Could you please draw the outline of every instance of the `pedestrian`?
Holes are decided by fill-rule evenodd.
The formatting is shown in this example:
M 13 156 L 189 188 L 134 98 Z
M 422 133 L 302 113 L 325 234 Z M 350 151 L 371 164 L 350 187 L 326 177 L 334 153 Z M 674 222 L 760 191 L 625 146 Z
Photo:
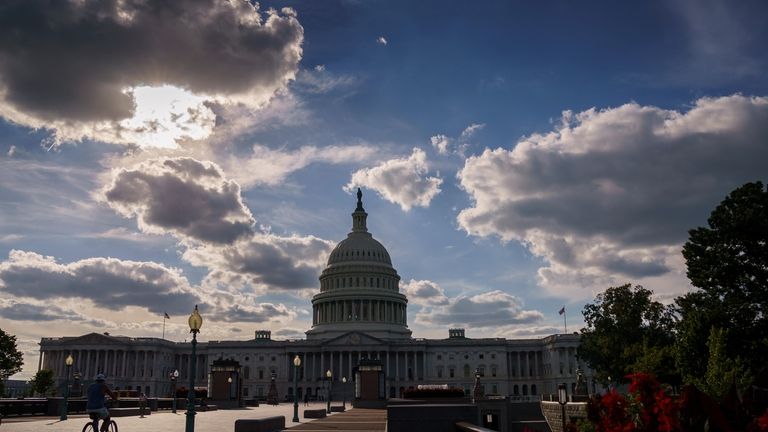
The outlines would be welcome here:
M 140 395 L 139 399 L 140 417 L 140 418 L 144 418 L 144 411 L 146 407 L 147 403 L 147 399 L 146 394 L 142 392 Z
M 310 396 L 308 390 L 304 395 L 304 406 L 309 406 L 309 398 Z

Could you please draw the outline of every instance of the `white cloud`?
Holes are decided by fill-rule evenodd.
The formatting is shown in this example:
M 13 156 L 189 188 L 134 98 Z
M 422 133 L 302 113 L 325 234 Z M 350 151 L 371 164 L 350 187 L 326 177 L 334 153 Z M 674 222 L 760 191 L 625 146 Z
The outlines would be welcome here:
M 468 139 L 474 135 L 477 131 L 481 130 L 485 127 L 485 123 L 472 123 L 462 131 L 460 135 L 460 139 L 464 140 Z
M 377 152 L 374 147 L 366 144 L 354 144 L 356 145 L 319 147 L 313 146 L 304 146 L 294 151 L 274 150 L 265 146 L 255 145 L 251 154 L 244 157 L 229 156 L 223 163 L 229 173 L 233 173 L 233 178 L 246 188 L 258 185 L 274 185 L 284 182 L 289 175 L 314 163 L 343 164 L 361 162 L 372 159 Z
M 7 153 L 8 158 L 9 157 L 12 157 L 16 155 L 17 149 L 15 145 L 11 145 Z
M 352 191 L 357 187 L 366 187 L 376 191 L 386 200 L 399 205 L 405 212 L 415 206 L 428 207 L 431 201 L 440 191 L 439 187 L 442 183 L 442 179 L 438 177 L 428 177 L 428 164 L 425 151 L 414 147 L 412 154 L 406 158 L 398 158 L 385 161 L 375 167 L 358 170 L 352 174 L 350 182 L 343 188 L 348 192 Z
M 376 39 L 377 44 L 384 45 L 386 46 L 388 43 L 387 39 L 386 39 L 382 36 L 381 36 Z
M 610 285 L 627 281 L 650 282 L 657 293 L 683 290 L 688 286 L 680 267 L 679 252 L 689 229 L 704 223 L 710 211 L 734 188 L 745 182 L 763 178 L 768 172 L 763 161 L 768 157 L 768 98 L 735 96 L 699 99 L 688 112 L 680 112 L 632 103 L 605 110 L 592 109 L 579 113 L 564 112 L 561 124 L 552 132 L 525 137 L 511 150 L 499 148 L 468 158 L 457 179 L 473 200 L 473 206 L 462 210 L 458 216 L 459 226 L 474 236 L 499 236 L 503 241 L 518 240 L 549 263 L 538 272 L 541 284 L 555 294 L 590 297 L 589 289 L 601 290 Z
M 445 294 L 444 290 L 437 283 L 427 280 L 416 280 L 412 279 L 406 283 L 401 283 L 401 291 L 407 296 L 410 303 L 422 305 L 444 305 L 448 303 L 448 299 Z
M 447 136 L 442 134 L 438 134 L 430 137 L 430 141 L 432 145 L 438 152 L 440 154 L 444 155 L 449 153 L 450 140 Z
M 495 290 L 468 297 L 462 296 L 450 299 L 445 306 L 440 306 L 424 309 L 416 315 L 416 322 L 423 325 L 433 326 L 442 325 L 475 328 L 494 327 L 512 324 L 531 324 L 541 321 L 544 317 L 541 312 L 534 310 L 525 310 L 520 299 L 506 292 Z

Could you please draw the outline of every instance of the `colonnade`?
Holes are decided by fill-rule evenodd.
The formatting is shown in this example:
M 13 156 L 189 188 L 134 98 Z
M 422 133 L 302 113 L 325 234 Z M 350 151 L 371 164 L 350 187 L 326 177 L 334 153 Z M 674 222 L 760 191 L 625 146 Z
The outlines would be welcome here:
M 357 321 L 384 322 L 407 325 L 406 312 L 406 305 L 402 303 L 393 301 L 373 300 L 361 299 L 363 300 L 342 300 L 319 302 L 314 305 L 313 325 L 342 322 Z
M 540 377 L 544 375 L 544 367 L 542 353 L 541 351 L 512 351 L 507 353 L 507 376 L 513 378 L 525 378 Z
M 317 352 L 290 352 L 286 359 L 287 364 L 285 370 L 291 371 L 288 376 L 292 376 L 294 358 L 297 353 L 302 360 L 303 373 L 299 375 L 301 382 L 313 382 L 326 380 L 326 371 L 330 370 L 334 381 L 339 381 L 344 377 L 351 381 L 353 370 L 359 363 L 360 359 L 375 359 L 381 361 L 386 378 L 391 381 L 420 381 L 425 379 L 427 369 L 425 352 L 420 350 L 390 350 L 388 351 L 339 351 Z

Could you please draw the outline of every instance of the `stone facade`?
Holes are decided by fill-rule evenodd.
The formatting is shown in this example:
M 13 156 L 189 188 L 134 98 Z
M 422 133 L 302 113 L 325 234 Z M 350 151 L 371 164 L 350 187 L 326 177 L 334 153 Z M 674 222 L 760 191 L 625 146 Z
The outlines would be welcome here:
M 340 398 L 343 392 L 347 399 L 353 394 L 353 369 L 361 359 L 377 359 L 383 363 L 387 393 L 390 397 L 399 396 L 405 389 L 422 384 L 448 384 L 470 392 L 474 381 L 474 370 L 480 370 L 485 395 L 509 395 L 513 401 L 538 400 L 541 393 L 555 393 L 560 382 L 575 388 L 577 367 L 581 366 L 590 383 L 591 372 L 575 358 L 580 336 L 576 334 L 559 334 L 537 339 L 467 338 L 463 329 L 450 329 L 447 339 L 413 339 L 407 325 L 407 299 L 399 290 L 399 277 L 385 248 L 368 233 L 360 193 L 354 214 L 352 232 L 334 249 L 320 278 L 320 291 L 313 299 L 313 326 L 302 340 L 273 340 L 269 331 L 258 330 L 252 340 L 200 342 L 197 346 L 197 369 L 195 386 L 207 387 L 210 364 L 216 359 L 234 359 L 242 366 L 242 397 L 266 397 L 273 374 L 281 398 L 294 392 L 292 384 L 292 360 L 297 353 L 303 359 L 297 388 L 301 395 L 308 391 L 313 396 L 325 394 L 326 370 L 332 370 L 334 398 Z M 178 387 L 189 386 L 190 343 L 173 342 L 157 338 L 134 338 L 92 333 L 78 337 L 42 338 L 39 368 L 52 369 L 60 382 L 65 380 L 67 372 L 64 360 L 70 352 L 75 360 L 70 374 L 77 372 L 88 382 L 99 372 L 107 375 L 109 384 L 124 389 L 138 389 L 152 396 L 165 396 L 171 393 L 170 373 L 179 370 Z M 341 384 L 342 376 L 349 380 L 345 387 Z

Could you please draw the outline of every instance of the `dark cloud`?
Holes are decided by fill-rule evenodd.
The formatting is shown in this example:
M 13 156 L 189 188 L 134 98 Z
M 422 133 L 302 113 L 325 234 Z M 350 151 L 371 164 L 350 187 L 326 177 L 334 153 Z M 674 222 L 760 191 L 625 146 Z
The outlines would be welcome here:
M 153 262 L 141 262 L 120 260 L 112 258 L 90 258 L 66 264 L 59 264 L 51 257 L 44 256 L 31 252 L 12 250 L 7 261 L 0 262 L 0 292 L 21 298 L 28 298 L 45 301 L 63 298 L 86 299 L 103 308 L 118 311 L 130 306 L 143 307 L 154 313 L 186 314 L 193 305 L 201 302 L 188 283 L 187 279 L 178 271 Z M 57 308 L 51 308 L 46 312 L 40 311 L 36 313 L 39 318 L 57 319 Z
M 137 217 L 141 230 L 152 233 L 172 233 L 183 238 L 216 243 L 229 243 L 252 232 L 253 219 L 250 212 L 241 200 L 239 184 L 224 178 L 219 168 L 211 162 L 203 162 L 188 158 L 163 159 L 146 161 L 129 169 L 118 169 L 114 174 L 112 183 L 105 189 L 103 197 L 110 206 L 126 217 Z
M 101 320 L 89 318 L 77 311 L 50 304 L 28 302 L 11 299 L 0 299 L 0 317 L 10 320 L 23 321 L 50 321 L 63 320 L 69 323 L 84 323 L 88 325 L 103 327 L 112 325 L 114 324 Z
M 705 222 L 710 211 L 731 190 L 747 181 L 764 178 L 768 173 L 765 162 L 768 158 L 768 98 L 735 96 L 699 99 L 688 112 L 680 112 L 632 103 L 600 111 L 592 109 L 579 113 L 564 112 L 562 123 L 555 131 L 522 138 L 513 149 L 487 149 L 480 155 L 470 157 L 458 175 L 461 185 L 471 196 L 474 206 L 460 211 L 458 225 L 471 234 L 520 241 L 550 264 L 538 272 L 545 285 L 561 288 L 613 283 L 612 276 L 639 278 L 661 276 L 671 271 L 688 230 Z
M 254 234 L 231 244 L 219 246 L 209 245 L 189 249 L 183 254 L 184 259 L 195 265 L 209 267 L 212 271 L 208 282 L 215 282 L 224 286 L 240 283 L 247 283 L 270 288 L 292 290 L 316 288 L 320 272 L 334 243 L 312 236 L 301 237 L 297 236 L 284 237 L 268 234 Z
M 140 85 L 153 86 L 169 84 L 200 94 L 264 101 L 294 76 L 302 53 L 303 29 L 292 10 L 272 11 L 263 14 L 249 1 L 192 0 L 178 1 L 148 0 L 65 0 L 52 2 L 41 0 L 12 0 L 0 3 L 0 103 L 5 106 L 4 115 L 22 123 L 54 121 L 89 121 L 116 120 L 130 117 L 134 108 L 132 95 L 124 89 Z
M 462 296 L 450 299 L 447 305 L 426 310 L 417 314 L 416 321 L 424 325 L 442 325 L 474 327 L 496 327 L 514 324 L 524 324 L 533 323 L 543 320 L 543 313 L 533 310 L 524 310 L 519 299 L 507 293 L 496 290 L 469 297 Z

